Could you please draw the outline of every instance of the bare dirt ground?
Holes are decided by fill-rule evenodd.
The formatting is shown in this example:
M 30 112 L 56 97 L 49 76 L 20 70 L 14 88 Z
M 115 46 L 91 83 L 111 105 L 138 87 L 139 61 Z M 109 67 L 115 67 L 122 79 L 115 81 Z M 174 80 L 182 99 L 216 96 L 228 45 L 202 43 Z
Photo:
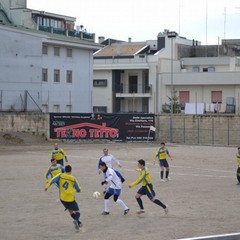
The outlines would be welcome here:
M 26 141 L 23 136 L 23 140 L 20 144 L 13 140 L 8 144 L 0 140 L 0 162 L 1 166 L 0 183 L 1 194 L 0 199 L 0 226 L 1 232 L 0 239 L 7 240 L 42 240 L 46 239 L 57 240 L 115 240 L 120 239 L 141 240 L 145 239 L 162 240 L 168 240 L 216 234 L 239 232 L 239 219 L 240 211 L 239 204 L 240 186 L 236 185 L 235 173 L 237 165 L 235 157 L 236 148 L 226 147 L 194 146 L 188 146 L 169 144 L 167 146 L 173 158 L 173 162 L 169 160 L 171 181 L 163 183 L 159 181 L 159 167 L 152 164 L 153 155 L 158 146 L 158 143 L 105 143 L 93 144 L 89 143 L 59 144 L 68 154 L 69 162 L 73 168 L 73 175 L 77 177 L 84 191 L 76 196 L 81 209 L 81 219 L 84 225 L 80 232 L 75 232 L 72 220 L 65 211 L 58 199 L 58 189 L 52 185 L 48 192 L 44 192 L 44 186 L 43 175 L 50 162 L 50 154 L 53 144 L 38 140 Z M 121 197 L 130 208 L 129 214 L 124 216 L 121 208 L 112 201 L 110 205 L 110 215 L 102 217 L 103 205 L 103 199 L 93 199 L 91 194 L 95 191 L 102 192 L 102 176 L 97 173 L 97 161 L 105 146 L 109 148 L 109 152 L 119 158 L 123 166 L 121 171 L 126 179 Z M 152 177 L 154 188 L 158 198 L 169 206 L 169 214 L 166 216 L 161 208 L 150 202 L 147 198 L 143 197 L 146 213 L 139 216 L 136 213 L 138 206 L 134 197 L 139 187 L 129 189 L 127 185 L 137 178 L 138 174 L 135 170 L 137 166 L 137 161 L 140 157 L 146 160 Z

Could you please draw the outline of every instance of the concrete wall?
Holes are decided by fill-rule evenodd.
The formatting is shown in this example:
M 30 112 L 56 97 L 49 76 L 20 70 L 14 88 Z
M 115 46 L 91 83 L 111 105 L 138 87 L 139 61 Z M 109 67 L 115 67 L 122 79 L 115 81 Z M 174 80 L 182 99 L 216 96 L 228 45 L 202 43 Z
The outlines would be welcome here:
M 8 113 L 0 112 L 0 131 L 5 132 L 29 132 L 34 133 L 37 135 L 43 135 L 47 137 L 49 136 L 49 114 L 39 113 L 15 113 L 17 112 Z
M 23 34 L 15 29 L 7 28 L 2 27 L 1 31 L 0 66 L 0 71 L 1 73 L 0 78 L 1 102 L 0 109 L 8 110 L 13 109 L 18 110 L 23 108 L 24 96 L 26 89 L 35 100 L 35 102 L 41 106 L 41 88 L 42 60 L 42 40 L 38 36 Z M 37 106 L 31 101 L 29 101 L 28 109 L 29 111 L 37 109 Z
M 173 143 L 194 145 L 192 144 L 201 145 L 212 145 L 235 146 L 240 145 L 240 116 L 232 115 L 173 115 L 173 130 L 172 128 Z M 49 138 L 49 114 L 41 113 L 25 113 L 7 112 L 9 113 L 0 112 L 0 131 L 5 132 L 11 131 L 22 132 L 33 132 L 37 135 L 44 135 Z M 156 115 L 155 121 L 156 133 L 156 141 L 170 142 L 170 115 Z
M 173 115 L 172 142 L 182 144 L 216 145 L 233 146 L 238 146 L 240 143 L 240 116 L 236 115 Z M 170 115 L 157 115 L 155 120 L 156 122 L 155 127 L 157 128 L 156 137 L 158 141 L 171 142 L 170 135 Z

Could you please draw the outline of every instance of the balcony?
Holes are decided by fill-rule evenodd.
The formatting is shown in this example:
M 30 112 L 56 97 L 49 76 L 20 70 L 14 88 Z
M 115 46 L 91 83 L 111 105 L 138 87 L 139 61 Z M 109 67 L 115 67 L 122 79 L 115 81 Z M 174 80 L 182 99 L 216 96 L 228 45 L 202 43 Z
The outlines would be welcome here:
M 152 97 L 152 85 L 145 85 L 139 84 L 133 85 L 125 84 L 121 84 L 116 86 L 116 97 L 126 97 L 124 98 L 130 97 L 128 98 L 137 97 L 144 97 L 148 98 Z
M 69 30 L 65 29 L 57 28 L 42 26 L 38 26 L 38 30 L 41 31 L 47 32 L 49 33 L 63 35 L 67 37 L 72 37 L 77 38 L 82 40 L 95 41 L 95 34 L 73 30 Z

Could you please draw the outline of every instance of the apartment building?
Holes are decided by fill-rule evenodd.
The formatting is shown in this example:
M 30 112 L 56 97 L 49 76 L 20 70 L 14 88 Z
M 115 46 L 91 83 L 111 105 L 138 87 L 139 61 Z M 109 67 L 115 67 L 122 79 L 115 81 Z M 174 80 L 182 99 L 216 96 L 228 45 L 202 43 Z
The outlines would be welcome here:
M 97 50 L 102 46 L 95 42 L 95 35 L 87 32 L 81 28 L 76 31 L 75 24 L 76 18 L 37 10 L 27 9 L 26 0 L 0 0 L 0 35 L 1 39 L 0 58 L 0 111 L 32 111 L 55 112 L 92 112 L 92 98 L 91 93 L 92 89 L 93 69 L 93 52 Z
M 217 113 L 239 113 L 240 75 L 240 59 L 239 54 L 240 44 L 240 40 L 222 40 L 221 45 L 214 45 L 202 46 L 200 42 L 181 37 L 176 33 L 165 30 L 159 33 L 156 40 L 142 42 L 102 41 L 106 46 L 94 54 L 93 104 L 95 111 L 118 112 L 136 112 L 159 113 L 163 113 L 163 106 L 168 104 L 175 93 L 181 106 L 182 113 L 190 114 Z

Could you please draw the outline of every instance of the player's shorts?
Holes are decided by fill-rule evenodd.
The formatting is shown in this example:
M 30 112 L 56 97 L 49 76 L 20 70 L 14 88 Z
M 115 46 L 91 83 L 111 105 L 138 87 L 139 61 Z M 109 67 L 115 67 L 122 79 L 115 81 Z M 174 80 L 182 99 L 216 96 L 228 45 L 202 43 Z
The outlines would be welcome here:
M 70 210 L 77 211 L 79 210 L 79 207 L 76 201 L 75 200 L 72 202 L 66 202 L 61 200 L 62 203 L 66 210 Z
M 166 159 L 161 159 L 163 160 L 159 160 L 159 166 L 162 167 L 168 168 L 169 166 L 169 165 Z
M 108 194 L 113 195 L 118 195 L 118 197 L 121 193 L 121 189 L 118 189 L 108 188 L 107 191 Z
M 153 185 L 151 184 L 147 184 L 149 185 L 143 186 L 139 189 L 137 193 L 141 195 L 147 195 L 147 196 L 150 200 L 154 198 L 155 196 L 156 195 L 154 190 L 153 189 Z
M 64 166 L 64 162 L 63 159 L 59 159 L 61 160 L 56 160 L 57 164 L 59 164 L 63 166 Z

